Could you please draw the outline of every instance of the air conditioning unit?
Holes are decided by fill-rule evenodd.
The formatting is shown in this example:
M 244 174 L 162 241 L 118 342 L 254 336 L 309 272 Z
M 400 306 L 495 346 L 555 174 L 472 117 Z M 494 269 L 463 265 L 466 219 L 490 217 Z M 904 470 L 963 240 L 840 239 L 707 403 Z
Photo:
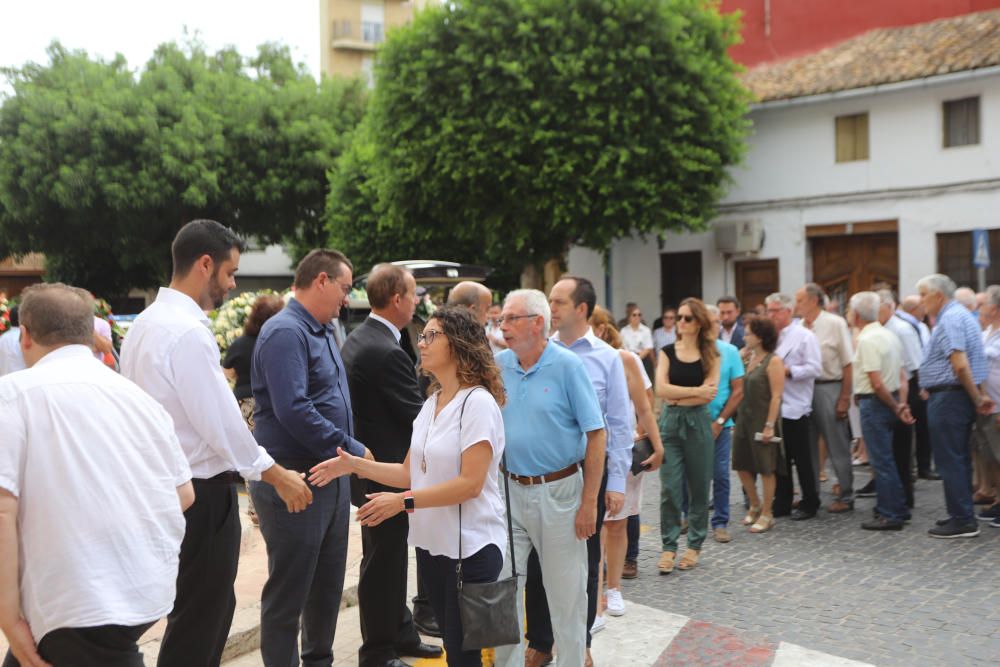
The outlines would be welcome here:
M 714 225 L 716 250 L 725 254 L 754 253 L 760 251 L 763 245 L 764 235 L 762 225 L 759 220 L 718 223 Z

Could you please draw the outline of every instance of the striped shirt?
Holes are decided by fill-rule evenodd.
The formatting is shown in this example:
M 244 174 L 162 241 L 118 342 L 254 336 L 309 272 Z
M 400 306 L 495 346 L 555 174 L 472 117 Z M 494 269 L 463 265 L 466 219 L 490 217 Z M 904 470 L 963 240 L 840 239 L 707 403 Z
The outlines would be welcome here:
M 937 322 L 931 333 L 931 338 L 924 351 L 924 357 L 919 370 L 919 380 L 921 387 L 928 388 L 943 385 L 958 385 L 959 381 L 950 362 L 950 355 L 954 352 L 964 352 L 967 356 L 973 380 L 977 385 L 983 382 L 987 375 L 987 367 L 984 354 L 981 329 L 974 315 L 952 299 L 939 312 Z

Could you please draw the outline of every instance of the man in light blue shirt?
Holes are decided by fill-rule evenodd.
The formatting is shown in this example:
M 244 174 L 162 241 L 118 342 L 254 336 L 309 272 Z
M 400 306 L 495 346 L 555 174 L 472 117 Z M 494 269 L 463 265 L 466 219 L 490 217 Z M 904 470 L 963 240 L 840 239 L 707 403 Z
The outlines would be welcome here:
M 606 438 L 603 412 L 582 360 L 564 347 L 547 339 L 552 313 L 544 294 L 536 290 L 516 290 L 507 296 L 501 318 L 501 330 L 509 348 L 496 356 L 509 398 L 503 408 L 506 442 L 503 474 L 509 477 L 514 562 L 519 573 L 525 573 L 530 550 L 537 552 L 544 581 L 548 584 L 555 641 L 559 644 L 560 661 L 570 665 L 583 665 L 586 650 L 587 588 L 587 547 L 584 541 L 597 533 L 598 498 L 604 466 Z M 525 662 L 523 641 L 519 645 L 497 648 L 497 666 L 521 667 Z M 524 617 L 522 590 L 517 595 L 519 619 Z M 506 562 L 501 577 L 510 576 L 511 562 Z M 524 578 L 518 578 L 519 590 L 523 587 Z
M 921 279 L 916 286 L 928 314 L 938 318 L 919 370 L 920 387 L 929 394 L 927 408 L 932 447 L 937 470 L 942 479 L 949 518 L 928 531 L 931 537 L 944 538 L 974 537 L 980 534 L 974 511 L 971 482 L 972 474 L 969 441 L 976 413 L 989 414 L 993 408 L 993 401 L 977 387 L 986 379 L 987 371 L 980 328 L 975 316 L 954 300 L 955 283 L 943 274 L 932 274 Z
M 583 361 L 590 381 L 596 393 L 607 428 L 607 465 L 604 469 L 598 499 L 596 533 L 588 542 L 588 583 L 587 646 L 591 643 L 590 629 L 596 616 L 601 549 L 600 534 L 605 513 L 617 514 L 624 505 L 626 478 L 631 465 L 633 440 L 632 425 L 632 409 L 623 366 L 619 352 L 594 335 L 589 325 L 589 319 L 596 305 L 596 293 L 592 283 L 585 278 L 565 277 L 553 286 L 549 298 L 554 334 L 552 340 L 576 354 Z M 529 649 L 545 654 L 552 653 L 553 635 L 543 579 L 535 558 L 530 558 L 528 565 L 526 597 Z

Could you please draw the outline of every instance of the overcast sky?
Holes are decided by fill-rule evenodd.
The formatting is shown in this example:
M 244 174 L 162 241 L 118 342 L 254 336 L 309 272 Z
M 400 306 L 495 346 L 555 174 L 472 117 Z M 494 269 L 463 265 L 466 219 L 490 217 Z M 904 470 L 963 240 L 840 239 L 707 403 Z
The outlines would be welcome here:
M 54 39 L 71 49 L 83 49 L 92 55 L 110 59 L 122 52 L 132 70 L 139 70 L 151 56 L 156 46 L 167 41 L 182 41 L 184 28 L 197 32 L 211 51 L 232 44 L 245 56 L 254 53 L 258 44 L 269 41 L 282 42 L 291 47 L 294 59 L 307 65 L 314 76 L 319 75 L 319 0 L 114 0 L 0 0 L 0 66 L 20 66 L 29 61 L 48 63 L 45 49 Z M 0 92 L 11 92 L 5 80 L 0 77 Z

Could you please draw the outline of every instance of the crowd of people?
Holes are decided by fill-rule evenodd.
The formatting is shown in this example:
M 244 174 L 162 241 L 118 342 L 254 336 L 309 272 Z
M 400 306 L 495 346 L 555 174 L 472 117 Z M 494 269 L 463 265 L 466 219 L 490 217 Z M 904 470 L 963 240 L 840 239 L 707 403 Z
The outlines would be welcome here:
M 736 471 L 745 495 L 744 530 L 765 534 L 783 517 L 800 522 L 818 516 L 827 458 L 836 478 L 826 513 L 853 512 L 857 497 L 875 494 L 872 515 L 859 524 L 864 530 L 899 531 L 911 520 L 914 475 L 942 481 L 948 514 L 927 531 L 932 538 L 979 536 L 978 519 L 1000 528 L 1000 285 L 970 298 L 945 275 L 929 275 L 898 305 L 888 288 L 851 295 L 845 318 L 833 312 L 821 286 L 809 283 L 793 294 L 776 293 L 745 315 L 731 295 L 709 305 L 694 297 L 666 310 L 652 331 L 634 303 L 617 324 L 586 277 L 564 276 L 549 291 L 517 289 L 496 304 L 492 291 L 477 283 L 458 284 L 422 327 L 417 367 L 399 343 L 419 303 L 415 278 L 399 265 L 377 264 L 366 277 L 371 315 L 344 340 L 335 325 L 352 287 L 354 266 L 339 251 L 314 249 L 297 265 L 292 299 L 261 297 L 222 363 L 205 313 L 220 306 L 234 285 L 243 244 L 231 230 L 211 220 L 185 224 L 173 241 L 173 277 L 131 327 L 122 346 L 120 376 L 94 357 L 93 303 L 87 292 L 58 283 L 26 288 L 13 321 L 24 368 L 0 378 L 0 419 L 6 434 L 0 453 L 0 625 L 11 646 L 4 665 L 142 665 L 137 640 L 160 617 L 168 618 L 157 664 L 166 667 L 219 665 L 234 613 L 240 530 L 238 489 L 246 483 L 268 554 L 268 578 L 261 595 L 261 656 L 265 666 L 330 665 L 346 567 L 351 502 L 362 527 L 363 557 L 358 588 L 362 637 L 359 665 L 400 667 L 401 656 L 446 657 L 449 666 L 481 665 L 481 653 L 463 627 L 463 585 L 495 582 L 517 573 L 517 618 L 527 619 L 521 643 L 494 647 L 497 666 L 549 664 L 591 665 L 591 636 L 626 611 L 620 580 L 636 577 L 643 476 L 659 474 L 661 554 L 655 570 L 663 575 L 697 568 L 706 539 L 730 543 L 730 471 Z M 419 590 L 412 613 L 406 599 L 409 548 L 416 549 Z M 854 464 L 866 455 L 873 483 L 855 491 Z M 421 633 L 441 635 L 445 649 L 422 641 Z

